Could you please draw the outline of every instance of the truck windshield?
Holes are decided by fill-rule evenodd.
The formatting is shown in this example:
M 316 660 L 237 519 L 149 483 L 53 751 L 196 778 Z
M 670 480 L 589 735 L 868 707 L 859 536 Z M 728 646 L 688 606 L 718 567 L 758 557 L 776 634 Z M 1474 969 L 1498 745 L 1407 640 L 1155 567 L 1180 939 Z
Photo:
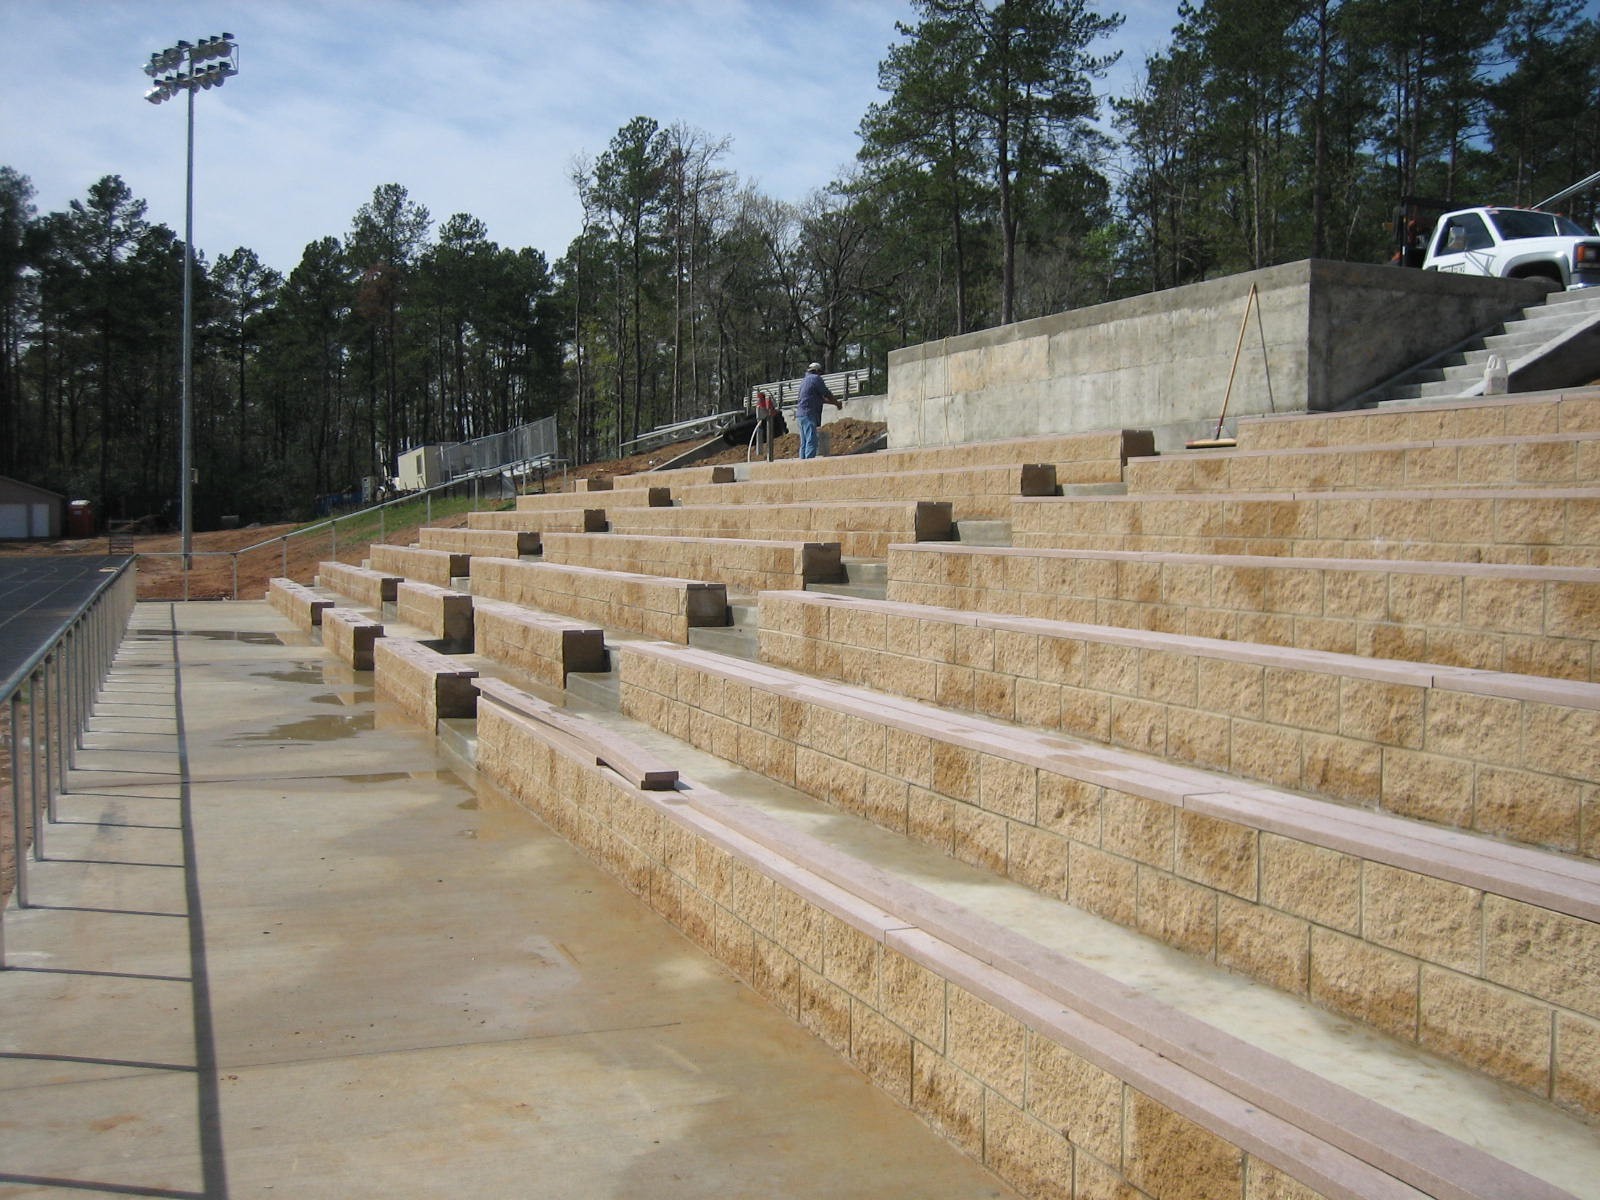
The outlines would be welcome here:
M 1490 210 L 1490 216 L 1504 241 L 1554 236 L 1588 236 L 1589 232 L 1575 222 L 1558 215 L 1526 210 Z

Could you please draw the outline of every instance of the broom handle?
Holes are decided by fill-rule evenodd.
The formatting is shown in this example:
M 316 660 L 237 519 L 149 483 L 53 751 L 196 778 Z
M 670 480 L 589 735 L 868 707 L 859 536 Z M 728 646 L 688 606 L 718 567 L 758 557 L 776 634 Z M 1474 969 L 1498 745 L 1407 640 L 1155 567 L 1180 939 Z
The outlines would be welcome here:
M 1239 357 L 1252 305 L 1256 298 L 1257 286 L 1253 281 L 1247 296 L 1247 300 L 1239 331 L 1225 394 L 1224 401 L 1213 440 L 1220 438 L 1235 376 Z

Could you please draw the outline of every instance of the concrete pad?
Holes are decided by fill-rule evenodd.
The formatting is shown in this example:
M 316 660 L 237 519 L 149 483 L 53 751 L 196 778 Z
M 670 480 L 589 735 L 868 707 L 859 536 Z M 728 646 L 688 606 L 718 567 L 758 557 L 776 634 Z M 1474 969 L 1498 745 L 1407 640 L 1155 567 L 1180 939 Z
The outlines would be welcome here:
M 1013 1194 L 663 922 L 524 811 L 461 781 L 427 735 L 396 720 L 346 666 L 325 660 L 264 603 L 141 605 L 115 673 L 135 672 L 148 699 L 165 671 L 169 718 L 154 727 L 116 702 L 97 712 L 91 748 L 79 751 L 44 861 L 30 869 L 31 909 L 5 912 L 7 967 L 0 975 L 0 1195 L 399 1197 L 1009 1196 Z

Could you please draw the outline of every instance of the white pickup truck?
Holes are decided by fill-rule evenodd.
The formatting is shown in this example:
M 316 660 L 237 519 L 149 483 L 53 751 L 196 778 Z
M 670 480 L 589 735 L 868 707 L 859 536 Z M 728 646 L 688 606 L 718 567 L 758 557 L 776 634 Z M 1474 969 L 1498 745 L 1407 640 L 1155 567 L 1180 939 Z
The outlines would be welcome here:
M 1600 237 L 1568 218 L 1535 210 L 1489 207 L 1477 207 L 1449 212 L 1440 217 L 1429 240 L 1423 268 L 1445 272 L 1505 278 L 1546 278 L 1566 289 L 1600 285 Z

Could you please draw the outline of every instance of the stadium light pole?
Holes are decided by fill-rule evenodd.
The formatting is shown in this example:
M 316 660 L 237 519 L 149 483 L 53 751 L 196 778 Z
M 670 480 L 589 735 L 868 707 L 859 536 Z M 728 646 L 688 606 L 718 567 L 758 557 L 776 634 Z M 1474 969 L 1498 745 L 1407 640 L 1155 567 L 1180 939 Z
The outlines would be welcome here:
M 183 287 L 180 464 L 180 511 L 183 571 L 190 570 L 192 545 L 192 411 L 193 255 L 194 99 L 196 92 L 219 86 L 238 72 L 238 45 L 229 32 L 200 39 L 196 44 L 181 40 L 166 49 L 151 54 L 143 69 L 152 81 L 144 96 L 151 104 L 159 104 L 181 93 L 187 93 L 187 157 Z

